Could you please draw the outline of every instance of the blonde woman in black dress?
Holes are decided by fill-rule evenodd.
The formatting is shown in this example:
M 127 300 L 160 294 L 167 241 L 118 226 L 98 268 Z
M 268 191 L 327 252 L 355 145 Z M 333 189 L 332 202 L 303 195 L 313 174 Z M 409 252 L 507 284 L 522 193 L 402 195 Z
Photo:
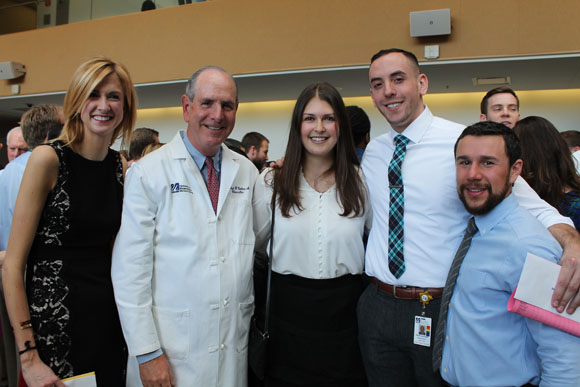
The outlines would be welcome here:
M 30 156 L 19 192 L 3 270 L 3 282 L 7 307 L 21 361 L 23 376 L 29 387 L 44 386 L 64 386 L 60 379 L 95 371 L 98 386 L 123 386 L 126 363 L 126 351 L 113 294 L 110 272 L 112 244 L 120 223 L 123 192 L 123 180 L 126 163 L 110 146 L 119 137 L 127 141 L 133 128 L 136 114 L 136 98 L 130 77 L 124 65 L 102 57 L 97 57 L 84 62 L 75 73 L 65 97 L 64 107 L 65 123 L 61 136 L 50 144 L 37 147 Z M 23 282 L 26 269 L 26 288 Z

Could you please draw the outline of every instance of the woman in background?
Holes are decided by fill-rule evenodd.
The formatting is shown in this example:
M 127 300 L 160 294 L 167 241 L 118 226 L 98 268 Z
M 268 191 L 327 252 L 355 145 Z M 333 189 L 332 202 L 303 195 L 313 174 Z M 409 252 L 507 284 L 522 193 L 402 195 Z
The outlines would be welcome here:
M 7 307 L 20 356 L 23 376 L 29 387 L 49 385 L 64 386 L 59 379 L 94 371 L 98 386 L 123 386 L 126 363 L 126 351 L 114 298 L 110 274 L 112 244 L 120 224 L 123 192 L 123 180 L 126 163 L 117 152 L 109 148 L 118 137 L 123 137 L 122 148 L 130 137 L 136 114 L 136 97 L 128 71 L 122 64 L 98 56 L 85 62 L 74 73 L 64 101 L 65 124 L 61 136 L 48 145 L 39 146 L 32 153 L 25 171 L 15 209 L 14 219 L 3 269 L 3 282 Z M 26 269 L 26 290 L 23 284 Z
M 522 176 L 541 198 L 557 209 L 563 215 L 571 218 L 577 230 L 580 230 L 580 177 L 577 173 L 570 151 L 565 141 L 552 123 L 541 117 L 531 116 L 519 121 L 514 128 L 514 132 L 518 135 L 521 144 L 523 165 Z
M 363 288 L 361 276 L 364 260 L 363 233 L 366 224 L 370 224 L 370 215 L 365 184 L 359 167 L 345 107 L 339 92 L 328 83 L 317 83 L 306 87 L 297 100 L 292 117 L 289 138 L 283 165 L 280 169 L 267 170 L 262 173 L 254 188 L 254 216 L 257 252 L 265 253 L 271 234 L 271 203 L 275 202 L 275 218 L 272 268 L 270 333 L 266 378 L 266 386 L 336 386 L 353 387 L 367 385 L 357 339 L 356 305 Z

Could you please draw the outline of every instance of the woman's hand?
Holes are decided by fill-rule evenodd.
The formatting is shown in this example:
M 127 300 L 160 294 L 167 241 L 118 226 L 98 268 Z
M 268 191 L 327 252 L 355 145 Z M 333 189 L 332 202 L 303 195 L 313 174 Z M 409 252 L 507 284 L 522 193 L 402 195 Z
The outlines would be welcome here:
M 35 356 L 27 360 L 26 361 L 22 355 L 22 373 L 28 387 L 65 387 L 65 385 L 44 362 L 43 363 L 36 353 Z

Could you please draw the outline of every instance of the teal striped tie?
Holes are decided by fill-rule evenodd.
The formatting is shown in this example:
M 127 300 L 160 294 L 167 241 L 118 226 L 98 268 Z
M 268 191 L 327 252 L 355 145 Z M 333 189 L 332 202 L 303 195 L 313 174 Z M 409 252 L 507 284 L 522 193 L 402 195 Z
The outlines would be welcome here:
M 390 194 L 389 219 L 389 242 L 388 259 L 389 269 L 396 278 L 400 278 L 405 271 L 404 253 L 403 249 L 404 235 L 404 191 L 401 168 L 406 152 L 406 146 L 410 140 L 403 135 L 397 135 L 394 139 L 395 148 L 391 162 L 388 169 L 389 188 Z

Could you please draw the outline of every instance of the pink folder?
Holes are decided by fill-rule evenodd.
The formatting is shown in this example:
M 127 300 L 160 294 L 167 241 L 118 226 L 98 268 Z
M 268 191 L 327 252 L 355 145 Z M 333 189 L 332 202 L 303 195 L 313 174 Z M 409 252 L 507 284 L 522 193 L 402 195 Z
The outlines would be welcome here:
M 508 302 L 507 309 L 509 311 L 554 327 L 574 335 L 576 336 L 580 336 L 580 323 L 565 317 L 565 316 L 537 307 L 514 298 L 515 289 Z

